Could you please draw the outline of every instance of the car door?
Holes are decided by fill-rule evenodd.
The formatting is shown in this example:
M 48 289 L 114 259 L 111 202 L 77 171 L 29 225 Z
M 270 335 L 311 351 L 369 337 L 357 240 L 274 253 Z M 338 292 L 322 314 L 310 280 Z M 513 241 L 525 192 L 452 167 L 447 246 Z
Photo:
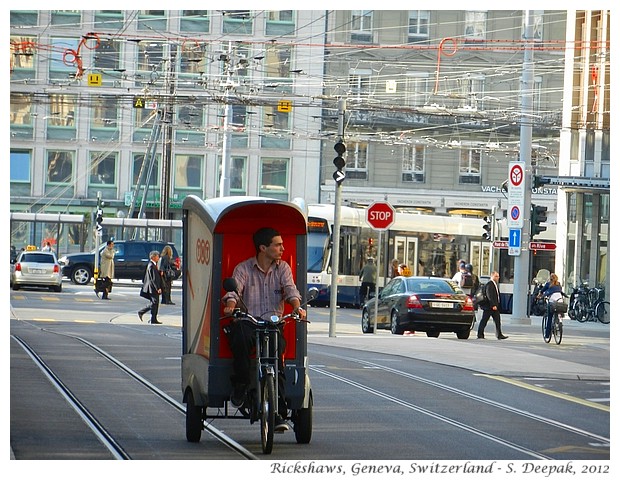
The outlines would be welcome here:
M 394 278 L 384 287 L 379 295 L 377 307 L 377 324 L 384 324 L 390 321 L 389 317 L 390 313 L 391 299 L 395 291 L 397 291 L 400 283 L 400 278 Z

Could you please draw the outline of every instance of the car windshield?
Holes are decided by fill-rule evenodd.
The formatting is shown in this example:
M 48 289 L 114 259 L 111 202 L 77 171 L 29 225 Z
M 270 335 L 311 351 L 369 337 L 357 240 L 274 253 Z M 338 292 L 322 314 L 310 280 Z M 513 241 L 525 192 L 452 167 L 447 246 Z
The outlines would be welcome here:
M 450 282 L 439 280 L 428 279 L 406 278 L 407 286 L 407 290 L 418 293 L 447 293 L 452 294 L 458 292 L 458 291 Z
M 23 263 L 47 263 L 51 264 L 55 263 L 54 257 L 51 255 L 36 253 L 27 253 L 22 256 L 20 261 Z

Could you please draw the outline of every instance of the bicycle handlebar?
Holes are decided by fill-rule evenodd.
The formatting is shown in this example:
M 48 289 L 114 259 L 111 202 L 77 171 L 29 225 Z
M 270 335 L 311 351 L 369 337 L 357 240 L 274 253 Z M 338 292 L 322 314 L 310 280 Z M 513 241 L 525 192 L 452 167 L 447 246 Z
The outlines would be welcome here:
M 268 325 L 280 325 L 285 323 L 290 320 L 311 323 L 306 319 L 302 319 L 300 315 L 295 311 L 281 317 L 273 314 L 268 320 L 261 317 L 255 317 L 248 313 L 236 307 L 231 314 L 221 318 L 229 318 L 231 317 L 237 320 L 242 320 L 249 321 L 259 326 Z

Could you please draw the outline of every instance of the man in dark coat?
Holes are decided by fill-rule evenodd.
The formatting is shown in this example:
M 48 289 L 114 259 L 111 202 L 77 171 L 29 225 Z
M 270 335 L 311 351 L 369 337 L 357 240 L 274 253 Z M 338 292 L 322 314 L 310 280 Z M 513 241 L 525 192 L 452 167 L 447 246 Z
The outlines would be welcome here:
M 484 331 L 488 321 L 489 317 L 492 317 L 495 324 L 497 338 L 501 340 L 509 337 L 503 335 L 501 328 L 500 305 L 500 299 L 498 283 L 499 279 L 499 274 L 497 271 L 493 271 L 489 282 L 484 286 L 487 301 L 481 305 L 483 313 L 478 330 L 477 338 L 484 339 Z
M 157 317 L 159 306 L 159 298 L 163 288 L 161 275 L 157 267 L 157 265 L 159 258 L 159 251 L 152 251 L 150 254 L 150 259 L 146 271 L 140 295 L 151 303 L 137 313 L 141 321 L 143 321 L 143 315 L 149 311 L 151 312 L 150 324 L 161 324 L 162 322 L 158 321 Z

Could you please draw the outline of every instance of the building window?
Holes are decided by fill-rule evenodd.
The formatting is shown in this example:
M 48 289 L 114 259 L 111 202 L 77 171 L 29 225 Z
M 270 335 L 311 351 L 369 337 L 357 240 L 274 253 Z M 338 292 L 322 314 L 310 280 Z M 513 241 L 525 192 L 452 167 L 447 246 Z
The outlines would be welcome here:
M 164 78 L 162 70 L 164 59 L 164 42 L 149 41 L 147 42 L 139 42 L 137 47 L 138 49 L 138 60 L 137 71 L 135 76 L 136 80 L 136 86 L 152 85 L 163 86 Z
M 265 106 L 263 109 L 263 125 L 267 133 L 261 137 L 261 148 L 271 148 L 286 149 L 290 148 L 290 124 L 289 126 L 290 116 L 288 112 L 282 112 L 273 106 Z
M 77 39 L 61 38 L 51 38 L 51 51 L 49 54 L 50 59 L 49 64 L 49 80 L 53 83 L 57 81 L 65 82 L 76 77 L 78 70 L 78 60 L 73 52 L 77 52 L 79 42 Z
M 138 16 L 138 30 L 148 30 L 152 32 L 164 31 L 167 30 L 167 22 L 165 12 L 164 10 L 140 10 Z
M 480 165 L 481 157 L 480 150 L 476 149 L 469 149 L 465 148 L 460 151 L 459 174 L 459 184 L 480 184 Z
M 266 35 L 292 35 L 295 31 L 295 27 L 294 14 L 293 10 L 282 10 L 280 11 L 268 11 L 266 15 Z
M 429 96 L 429 78 L 427 73 L 409 73 L 406 77 L 405 102 L 407 106 L 422 106 L 426 104 Z
M 353 10 L 351 13 L 351 42 L 354 43 L 359 42 L 364 43 L 368 43 L 372 42 L 372 33 L 373 11 L 367 10 Z
M 151 162 L 144 162 L 145 158 L 145 154 L 141 153 L 133 154 L 132 171 L 132 185 L 135 186 L 140 182 L 141 187 L 147 183 L 147 178 L 149 178 L 149 168 L 151 171 L 148 183 L 149 186 L 159 186 L 159 166 L 160 162 L 159 161 L 160 155 L 158 154 L 154 157 L 151 168 Z
M 204 162 L 204 157 L 199 155 L 194 155 L 178 154 L 175 156 L 174 177 L 174 184 L 176 188 L 187 189 L 200 189 L 202 182 L 202 166 Z
M 464 78 L 459 79 L 458 84 L 458 94 L 461 96 L 460 107 L 467 107 L 476 110 L 483 110 L 484 108 L 482 98 L 484 97 L 485 87 L 485 77 L 481 75 L 471 74 L 466 74 Z
M 414 43 L 428 41 L 429 37 L 429 33 L 430 11 L 422 10 L 409 11 L 408 26 L 408 43 Z
M 51 13 L 51 24 L 55 26 L 62 26 L 76 28 L 80 27 L 81 21 L 81 10 L 53 10 Z
M 120 68 L 121 48 L 121 44 L 120 40 L 106 39 L 101 41 L 94 53 L 93 58 L 93 64 L 96 69 L 107 70 L 109 74 L 114 75 L 113 71 L 118 71 Z M 120 79 L 120 75 L 118 73 L 116 79 Z
M 76 140 L 76 120 L 75 115 L 77 108 L 77 99 L 75 95 L 59 95 L 55 94 L 49 96 L 50 103 L 47 118 L 47 139 L 62 140 Z
M 346 160 L 346 176 L 351 179 L 367 179 L 368 143 L 357 142 L 347 149 L 345 160 Z
M 247 157 L 241 156 L 232 156 L 229 160 L 229 169 L 230 193 L 237 195 L 247 195 Z M 218 181 L 217 190 L 219 195 L 219 189 L 221 178 L 222 157 L 219 157 L 218 172 Z
M 91 112 L 91 125 L 98 128 L 118 128 L 118 106 L 116 98 L 106 97 L 100 98 L 94 97 L 90 99 L 92 100 Z
M 261 160 L 260 183 L 260 192 L 261 196 L 271 196 L 275 198 L 288 198 L 288 168 L 289 158 L 267 157 L 263 157 Z
M 370 95 L 371 91 L 371 71 L 364 71 L 356 70 L 349 73 L 349 98 L 356 99 L 365 99 Z
M 10 155 L 10 182 L 27 183 L 31 182 L 31 164 L 32 152 L 29 150 L 11 150 Z
M 13 26 L 22 28 L 28 26 L 37 26 L 38 22 L 38 11 L 34 10 L 10 10 L 10 26 L 14 27 Z
M 465 11 L 465 28 L 464 35 L 467 40 L 485 40 L 487 31 L 486 32 L 487 11 Z
M 47 166 L 46 183 L 56 183 L 67 184 L 72 182 L 73 170 L 74 152 L 68 151 L 57 151 L 53 150 L 47 152 Z
M 402 168 L 402 181 L 404 182 L 425 183 L 425 146 L 421 145 L 416 145 L 414 146 L 409 146 L 405 147 Z
M 183 10 L 180 25 L 180 30 L 184 32 L 191 32 L 208 33 L 210 29 L 210 18 L 208 10 Z
M 289 78 L 292 58 L 292 50 L 290 46 L 284 45 L 267 45 L 265 53 L 266 56 L 264 60 L 265 76 L 271 78 Z
M 253 30 L 253 20 L 250 13 L 250 10 L 226 10 L 224 13 L 222 28 L 223 28 L 223 33 L 246 34 L 252 34 Z
M 94 20 L 95 27 L 98 29 L 106 29 L 117 30 L 123 27 L 124 23 L 124 16 L 122 10 L 99 10 L 95 11 Z
M 11 80 L 23 80 L 35 77 L 35 46 L 36 38 L 27 36 L 11 36 L 10 43 L 10 64 Z
M 100 152 L 90 152 L 90 163 L 91 161 L 89 182 L 91 185 L 112 186 L 116 185 L 116 169 L 118 153 Z
M 32 94 L 11 93 L 10 100 L 10 121 L 11 125 L 27 127 L 32 127 Z
M 179 66 L 180 74 L 199 75 L 206 72 L 206 60 L 207 46 L 205 43 L 196 41 L 187 41 L 182 44 Z

